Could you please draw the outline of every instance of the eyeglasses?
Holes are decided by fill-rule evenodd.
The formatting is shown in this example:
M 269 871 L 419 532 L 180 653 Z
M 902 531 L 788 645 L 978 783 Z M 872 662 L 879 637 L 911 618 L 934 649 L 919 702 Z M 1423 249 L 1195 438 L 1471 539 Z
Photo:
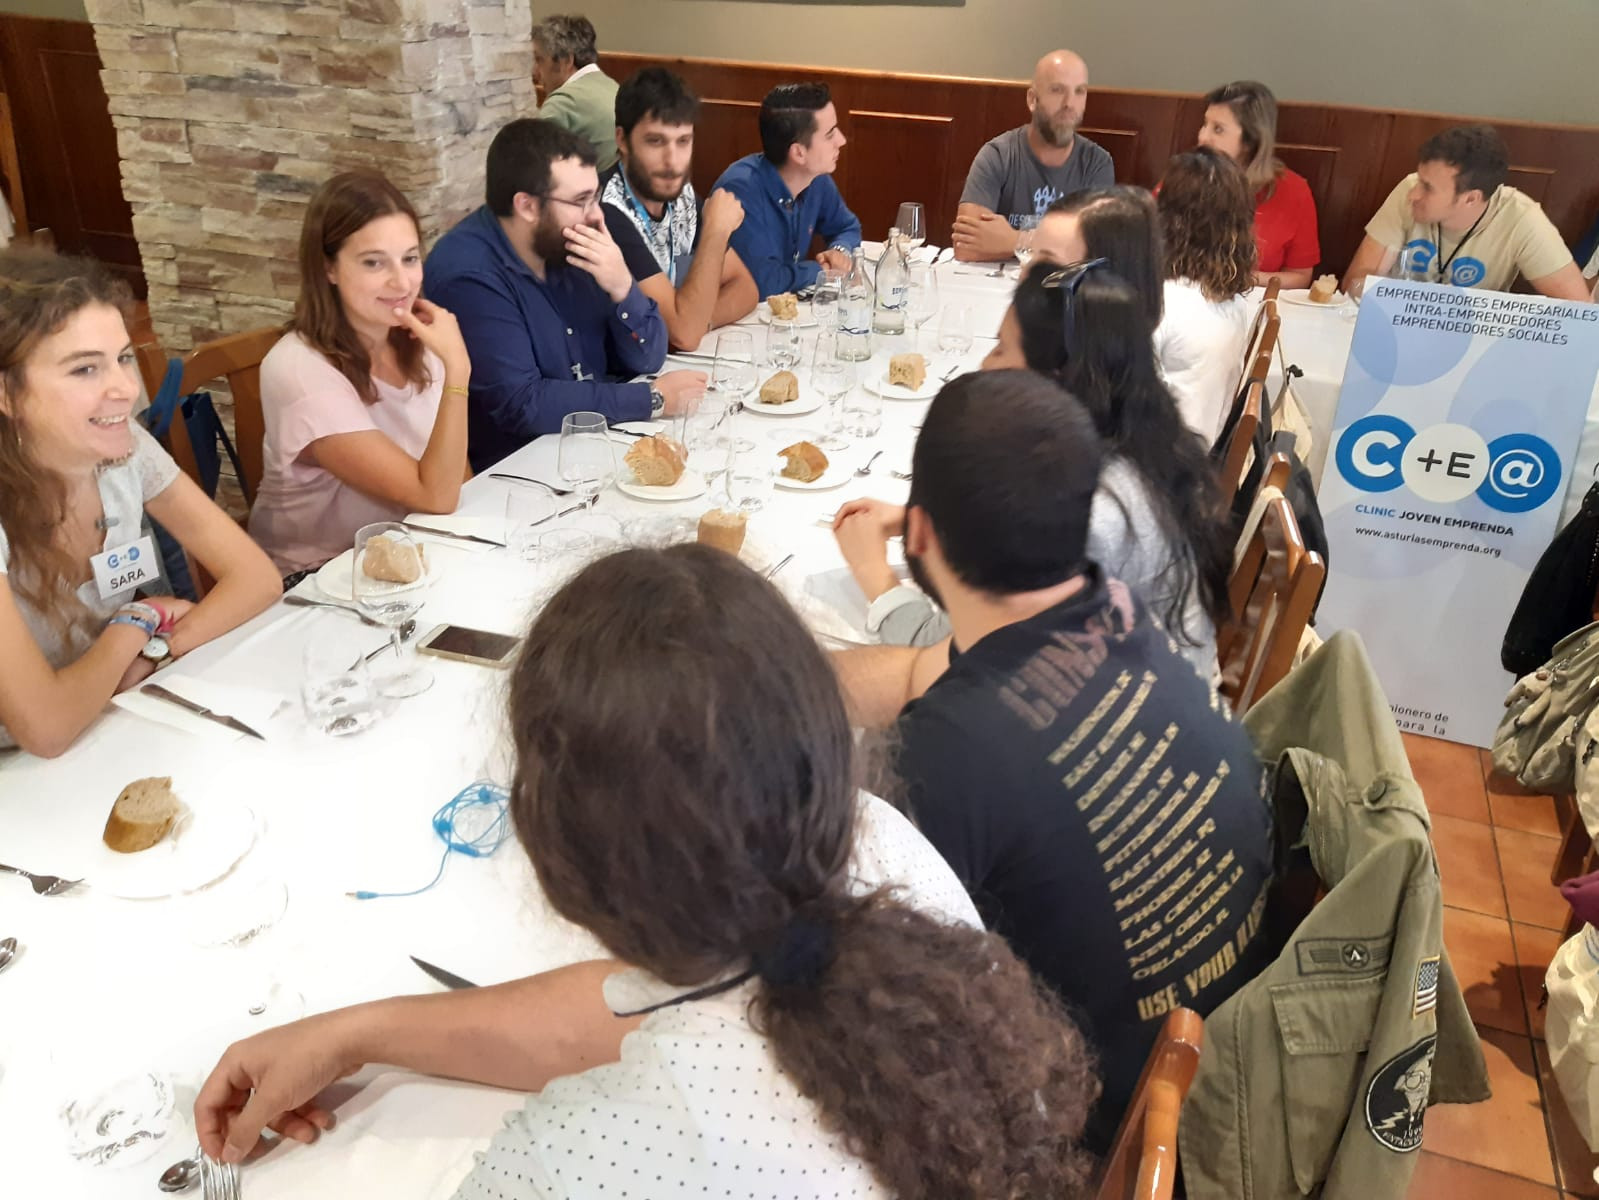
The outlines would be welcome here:
M 541 194 L 541 198 L 551 203 L 568 205 L 584 212 L 600 209 L 601 203 L 599 194 L 595 193 L 575 199 L 569 199 L 547 194 Z
M 1108 259 L 1101 257 L 1068 265 L 1050 273 L 1041 280 L 1041 286 L 1048 289 L 1063 289 L 1063 349 L 1068 359 L 1072 356 L 1074 343 L 1074 299 L 1085 278 L 1094 270 L 1109 267 Z

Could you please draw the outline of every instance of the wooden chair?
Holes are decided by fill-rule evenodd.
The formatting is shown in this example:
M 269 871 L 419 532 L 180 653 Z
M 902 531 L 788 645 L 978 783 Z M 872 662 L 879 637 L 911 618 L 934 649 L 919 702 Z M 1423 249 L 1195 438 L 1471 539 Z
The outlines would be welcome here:
M 1288 673 L 1326 576 L 1325 562 L 1305 546 L 1290 504 L 1280 496 L 1267 501 L 1259 524 L 1244 549 L 1230 581 L 1229 596 L 1233 617 L 1218 634 L 1218 653 L 1222 674 L 1220 692 L 1239 715 Z
M 1281 278 L 1276 275 L 1272 275 L 1265 286 L 1263 301 L 1275 304 L 1281 289 Z
M 1264 399 L 1264 384 L 1251 380 L 1247 385 L 1243 407 L 1224 450 L 1219 476 L 1223 494 L 1230 506 L 1243 483 L 1255 437 L 1260 424 Z
M 1257 378 L 1264 384 L 1269 371 L 1271 357 L 1275 351 L 1281 328 L 1281 320 L 1276 302 L 1269 287 L 1268 296 L 1261 304 L 1253 320 L 1240 367 L 1242 386 Z
M 198 486 L 205 487 L 185 423 L 176 416 L 170 425 L 164 445 L 182 471 Z M 135 351 L 147 399 L 153 402 L 164 378 L 168 358 L 159 343 L 147 342 L 136 346 Z
M 21 239 L 28 237 L 30 230 L 27 215 L 26 199 L 23 191 L 20 168 L 20 161 L 8 98 L 4 92 L 0 92 L 0 189 L 4 194 L 12 214 L 16 238 Z
M 1180 1007 L 1168 1015 L 1146 1064 L 1103 1167 L 1095 1195 L 1096 1200 L 1168 1200 L 1172 1195 L 1177 1163 L 1177 1134 L 1180 1111 L 1196 1073 L 1203 1041 L 1203 1020 L 1195 1011 Z

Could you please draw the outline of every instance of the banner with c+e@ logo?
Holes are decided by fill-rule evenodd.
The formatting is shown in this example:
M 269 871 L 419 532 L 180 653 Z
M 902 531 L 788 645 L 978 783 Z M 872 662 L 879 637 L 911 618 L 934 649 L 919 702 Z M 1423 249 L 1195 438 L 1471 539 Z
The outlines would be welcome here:
M 1586 488 L 1588 480 L 1570 480 L 1571 465 L 1599 368 L 1599 306 L 1440 285 L 1371 278 L 1362 300 L 1319 494 L 1331 556 L 1327 588 L 1316 618 L 1322 636 L 1347 627 L 1362 635 L 1401 729 L 1483 747 L 1490 745 L 1512 677 L 1498 665 L 1502 636 L 1531 569 L 1553 537 L 1567 486 Z

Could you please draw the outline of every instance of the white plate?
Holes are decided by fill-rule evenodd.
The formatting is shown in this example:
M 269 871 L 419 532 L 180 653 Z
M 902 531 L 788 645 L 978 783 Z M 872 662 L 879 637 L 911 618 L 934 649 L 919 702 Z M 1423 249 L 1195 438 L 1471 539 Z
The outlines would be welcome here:
M 887 371 L 869 378 L 864 385 L 869 391 L 886 399 L 916 401 L 930 400 L 936 395 L 942 385 L 942 381 L 933 371 L 931 362 L 928 367 L 928 373 L 920 390 L 912 390 L 901 385 L 887 383 Z
M 346 604 L 353 604 L 353 573 L 354 551 L 352 547 L 322 566 L 313 577 L 317 585 L 327 598 Z
M 788 417 L 804 415 L 814 412 L 823 406 L 824 399 L 820 394 L 802 385 L 799 397 L 794 401 L 779 405 L 765 404 L 760 401 L 757 394 L 743 403 L 743 412 L 774 417 Z
M 618 477 L 616 484 L 618 490 L 628 496 L 643 500 L 664 502 L 694 499 L 708 490 L 706 480 L 700 473 L 686 469 L 676 483 L 667 487 L 642 485 L 632 478 Z
M 1314 301 L 1309 298 L 1309 288 L 1279 291 L 1278 300 L 1287 304 L 1332 310 L 1336 310 L 1348 302 L 1347 296 L 1341 291 L 1335 293 L 1333 299 L 1325 303 Z
M 798 301 L 796 310 L 797 314 L 792 323 L 795 328 L 802 329 L 815 328 L 817 324 L 809 301 Z M 770 324 L 773 318 L 766 302 L 762 301 L 757 307 L 756 314 L 759 321 L 764 324 Z
M 189 808 L 166 839 L 145 851 L 129 854 L 114 851 L 98 841 L 93 856 L 83 867 L 84 882 L 93 889 L 123 899 L 154 899 L 192 892 L 217 880 L 233 868 L 253 846 L 259 829 L 253 809 L 217 794 L 220 790 L 174 776 L 174 791 Z

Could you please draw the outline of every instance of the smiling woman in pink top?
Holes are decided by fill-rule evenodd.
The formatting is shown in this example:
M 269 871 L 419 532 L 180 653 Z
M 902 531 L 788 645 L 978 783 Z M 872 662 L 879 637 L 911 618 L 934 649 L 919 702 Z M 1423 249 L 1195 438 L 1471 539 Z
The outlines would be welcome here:
M 414 512 L 453 512 L 468 473 L 466 407 L 470 362 L 453 315 L 421 298 L 422 258 L 419 224 L 412 206 L 394 186 L 377 173 L 354 172 L 337 175 L 320 188 L 308 207 L 300 242 L 301 291 L 287 333 L 262 362 L 261 391 L 266 426 L 263 479 L 250 516 L 250 531 L 285 576 L 316 567 L 348 548 L 361 526 Z

